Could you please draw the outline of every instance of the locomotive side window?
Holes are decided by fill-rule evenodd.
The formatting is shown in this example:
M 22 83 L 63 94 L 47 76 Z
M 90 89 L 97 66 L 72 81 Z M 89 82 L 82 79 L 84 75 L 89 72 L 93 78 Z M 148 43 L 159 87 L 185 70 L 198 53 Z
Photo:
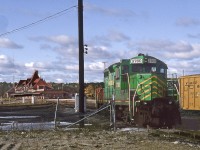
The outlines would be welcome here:
M 147 73 L 156 72 L 157 70 L 156 66 L 154 65 L 156 64 L 145 64 L 145 72 Z
M 158 69 L 158 73 L 160 73 L 163 77 L 167 77 L 167 68 L 166 70 L 164 66 L 160 66 Z
M 151 70 L 152 72 L 156 72 L 156 67 L 152 67 Z
M 160 71 L 160 73 L 165 73 L 165 72 L 164 68 L 161 68 Z
M 108 72 L 104 72 L 104 77 L 108 77 Z
M 122 65 L 122 74 L 129 73 L 129 69 L 128 65 L 124 65 L 123 67 Z
M 116 68 L 115 73 L 115 78 L 118 79 L 119 79 L 120 75 L 120 71 L 119 68 Z

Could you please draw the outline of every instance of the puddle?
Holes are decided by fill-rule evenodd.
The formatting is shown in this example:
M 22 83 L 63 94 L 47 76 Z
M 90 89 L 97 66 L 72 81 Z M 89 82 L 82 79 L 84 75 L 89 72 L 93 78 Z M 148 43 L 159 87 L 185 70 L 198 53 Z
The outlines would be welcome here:
M 27 130 L 50 130 L 55 129 L 55 123 L 53 122 L 47 122 L 31 123 L 19 123 L 15 121 L 11 121 L 13 122 L 5 123 L 1 123 L 0 126 L 0 130 L 6 131 L 13 130 L 21 130 L 21 131 L 25 130 L 29 131 Z M 58 123 L 59 127 L 70 125 L 72 123 L 66 122 L 60 122 Z
M 0 119 L 31 119 L 41 117 L 39 116 L 0 116 Z
M 122 129 L 117 129 L 117 131 L 146 131 L 148 129 L 142 128 L 120 128 Z

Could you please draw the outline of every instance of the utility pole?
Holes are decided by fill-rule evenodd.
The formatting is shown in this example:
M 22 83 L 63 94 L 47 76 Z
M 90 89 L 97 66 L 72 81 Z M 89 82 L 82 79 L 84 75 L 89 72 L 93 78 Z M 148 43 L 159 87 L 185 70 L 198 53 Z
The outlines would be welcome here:
M 79 111 L 80 113 L 84 113 L 84 48 L 83 31 L 83 0 L 78 0 L 78 25 L 79 41 Z
M 106 67 L 106 63 L 108 62 L 102 62 L 104 65 L 104 71 Z

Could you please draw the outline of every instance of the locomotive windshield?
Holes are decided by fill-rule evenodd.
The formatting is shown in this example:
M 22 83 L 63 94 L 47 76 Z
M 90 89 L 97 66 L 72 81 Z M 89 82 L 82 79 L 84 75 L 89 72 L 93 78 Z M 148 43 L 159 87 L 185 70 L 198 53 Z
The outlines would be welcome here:
M 147 64 L 135 64 L 137 65 L 132 65 L 132 72 L 146 73 L 157 72 L 157 69 L 155 65 Z
M 130 60 L 131 65 L 131 69 L 132 73 L 158 73 L 166 77 L 167 71 L 167 66 L 166 68 L 165 64 L 154 58 L 134 58 Z
M 142 73 L 158 73 L 165 74 L 165 69 L 162 67 L 158 67 L 154 64 L 136 64 L 132 65 L 132 72 L 135 73 L 133 72 Z

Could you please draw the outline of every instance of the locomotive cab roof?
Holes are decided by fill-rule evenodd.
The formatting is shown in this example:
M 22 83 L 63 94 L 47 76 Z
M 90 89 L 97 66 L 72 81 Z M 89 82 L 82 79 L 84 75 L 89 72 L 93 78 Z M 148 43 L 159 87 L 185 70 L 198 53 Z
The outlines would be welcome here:
M 140 53 L 139 52 L 138 56 L 133 57 L 129 59 L 121 59 L 120 62 L 115 63 L 111 65 L 103 71 L 106 72 L 114 72 L 115 68 L 119 67 L 122 63 L 125 64 L 155 64 L 159 66 L 161 65 L 166 69 L 168 69 L 167 65 L 162 61 L 154 57 Z
M 157 64 L 161 64 L 167 69 L 168 69 L 167 64 L 160 60 L 152 56 L 147 55 L 140 53 L 139 52 L 138 56 L 136 56 L 130 59 L 130 63 L 139 64 L 144 64 L 148 63 L 153 64 L 153 63 Z

